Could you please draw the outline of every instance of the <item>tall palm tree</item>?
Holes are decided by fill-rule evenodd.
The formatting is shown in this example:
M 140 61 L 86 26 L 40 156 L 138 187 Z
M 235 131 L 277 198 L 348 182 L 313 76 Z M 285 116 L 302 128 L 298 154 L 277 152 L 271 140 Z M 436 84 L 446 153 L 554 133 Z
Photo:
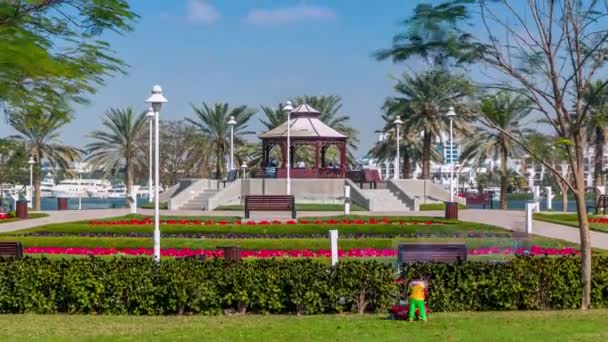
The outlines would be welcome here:
M 422 145 L 418 136 L 412 131 L 400 130 L 400 159 L 402 162 L 401 168 L 402 177 L 407 179 L 411 177 L 416 166 L 421 159 L 422 153 Z M 391 162 L 395 160 L 396 154 L 395 134 L 394 123 L 395 117 L 384 113 L 382 117 L 385 122 L 385 128 L 382 132 L 388 133 L 387 137 L 376 143 L 369 152 L 370 156 L 381 162 L 387 161 Z M 432 154 L 431 158 L 434 160 L 440 160 L 441 158 L 437 150 L 432 150 Z
M 479 166 L 489 158 L 496 159 L 500 156 L 501 173 L 500 188 L 500 209 L 507 209 L 507 198 L 508 158 L 513 156 L 519 150 L 518 146 L 514 144 L 509 134 L 513 136 L 522 136 L 527 130 L 521 127 L 522 121 L 530 112 L 531 108 L 529 100 L 520 95 L 514 95 L 507 92 L 499 92 L 482 100 L 480 121 L 483 125 L 474 137 L 468 141 L 464 148 L 460 159 L 467 159 L 476 161 Z
M 9 114 L 9 124 L 19 133 L 11 137 L 24 142 L 28 154 L 36 161 L 35 168 L 33 175 L 33 182 L 36 189 L 40 189 L 41 181 L 41 161 L 44 160 L 48 161 L 53 172 L 58 168 L 64 170 L 67 174 L 71 174 L 70 167 L 73 163 L 80 160 L 81 151 L 74 147 L 63 144 L 59 136 L 61 128 L 69 122 L 71 117 L 64 111 L 60 110 L 48 112 L 41 109 L 32 109 L 26 113 L 22 112 Z M 40 192 L 35 190 L 33 210 L 40 210 L 41 199 Z
M 105 113 L 105 117 L 102 122 L 102 126 L 105 130 L 93 131 L 89 135 L 94 141 L 86 145 L 86 149 L 88 154 L 87 160 L 93 165 L 100 168 L 107 174 L 115 174 L 125 165 L 126 202 L 128 206 L 134 179 L 133 174 L 135 166 L 146 162 L 147 153 L 142 148 L 147 146 L 140 143 L 142 135 L 146 133 L 146 119 L 145 112 L 137 114 L 133 108 L 129 107 L 127 108 L 111 108 Z
M 452 74 L 443 70 L 434 70 L 412 75 L 404 73 L 398 81 L 394 88 L 397 95 L 388 99 L 383 107 L 391 116 L 400 115 L 404 122 L 404 132 L 422 133 L 422 179 L 430 179 L 430 167 L 432 142 L 449 130 L 449 120 L 446 114 L 450 106 L 454 106 L 458 115 L 454 121 L 454 129 L 464 133 L 470 130 L 466 123 L 470 117 L 470 110 L 462 103 L 474 92 L 468 81 L 463 76 Z
M 255 132 L 247 130 L 247 123 L 256 112 L 245 105 L 231 108 L 228 103 L 217 103 L 210 107 L 206 102 L 199 107 L 192 105 L 196 119 L 187 118 L 186 120 L 201 130 L 201 131 L 209 140 L 214 149 L 216 166 L 216 176 L 219 178 L 222 174 L 223 167 L 225 160 L 230 148 L 230 127 L 228 123 L 230 116 L 234 116 L 236 123 L 234 130 L 234 136 L 235 152 L 237 147 L 245 143 L 244 136 L 254 134 Z
M 604 148 L 607 142 L 608 132 L 608 87 L 604 86 L 604 81 L 598 81 L 590 85 L 590 87 L 584 99 L 586 106 L 589 106 L 589 111 L 590 115 L 587 124 L 587 137 L 589 145 L 594 147 L 594 189 L 603 184 L 604 160 Z M 596 190 L 596 204 L 599 199 L 600 192 Z

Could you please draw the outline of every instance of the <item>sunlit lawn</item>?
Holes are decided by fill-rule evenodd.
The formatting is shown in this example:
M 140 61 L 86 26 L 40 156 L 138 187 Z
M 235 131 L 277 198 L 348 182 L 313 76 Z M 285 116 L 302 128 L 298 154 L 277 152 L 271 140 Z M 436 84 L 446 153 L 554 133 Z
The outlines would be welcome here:
M 507 312 L 443 313 L 431 314 L 429 323 L 386 320 L 384 315 L 272 316 L 226 316 L 210 317 L 200 316 L 178 317 L 173 316 L 155 317 L 109 316 L 29 315 L 0 315 L 0 339 L 20 341 L 88 341 L 93 340 L 116 341 L 307 341 L 544 341 L 608 341 L 608 310 L 597 310 L 588 312 L 570 311 L 536 312 Z

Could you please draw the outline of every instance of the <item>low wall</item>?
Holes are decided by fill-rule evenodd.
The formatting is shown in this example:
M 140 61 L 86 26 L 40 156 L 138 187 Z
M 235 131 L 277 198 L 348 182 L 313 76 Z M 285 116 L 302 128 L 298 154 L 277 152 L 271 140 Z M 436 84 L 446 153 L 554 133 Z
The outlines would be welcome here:
M 175 188 L 172 196 L 168 201 L 168 208 L 171 210 L 177 210 L 195 196 L 206 189 L 216 189 L 218 184 L 218 180 L 208 179 L 184 179 L 179 181 L 177 185 L 171 188 Z
M 394 184 L 409 196 L 418 199 L 419 203 L 438 202 L 446 202 L 450 201 L 450 192 L 429 180 L 416 180 L 411 179 L 407 180 L 391 180 Z M 466 199 L 455 197 L 455 201 L 466 206 Z
M 343 203 L 344 199 L 344 193 L 345 179 L 291 179 L 291 193 L 295 198 L 298 203 L 317 203 L 336 204 Z M 286 179 L 243 179 L 241 182 L 241 196 L 252 195 L 282 195 L 286 194 Z

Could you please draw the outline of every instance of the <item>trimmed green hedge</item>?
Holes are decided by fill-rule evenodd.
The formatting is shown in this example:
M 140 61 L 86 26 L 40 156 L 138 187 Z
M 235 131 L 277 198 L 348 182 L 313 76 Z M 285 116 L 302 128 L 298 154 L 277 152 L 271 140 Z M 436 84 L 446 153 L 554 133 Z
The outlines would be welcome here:
M 580 273 L 580 257 L 518 257 L 507 263 L 492 263 L 472 262 L 449 265 L 429 263 L 409 265 L 403 270 L 402 279 L 429 278 L 429 307 L 434 311 L 521 310 L 540 310 L 573 309 L 580 307 L 582 295 Z M 608 257 L 593 257 L 592 304 L 594 308 L 608 308 Z
M 423 203 L 425 204 L 420 204 L 419 210 L 424 211 L 428 211 L 445 210 L 445 203 Z M 460 204 L 458 204 L 458 208 L 461 210 L 467 209 L 467 206 Z
M 193 313 L 216 314 L 225 312 L 284 313 L 316 314 L 320 313 L 359 312 L 383 312 L 393 303 L 396 287 L 394 280 L 394 270 L 391 266 L 373 262 L 342 262 L 336 269 L 308 260 L 291 261 L 263 260 L 240 263 L 226 263 L 221 260 L 205 261 L 185 260 L 163 261 L 159 267 L 149 258 L 123 258 L 103 259 L 99 258 L 65 259 L 25 258 L 20 260 L 0 262 L 0 313 L 136 314 L 189 314 Z

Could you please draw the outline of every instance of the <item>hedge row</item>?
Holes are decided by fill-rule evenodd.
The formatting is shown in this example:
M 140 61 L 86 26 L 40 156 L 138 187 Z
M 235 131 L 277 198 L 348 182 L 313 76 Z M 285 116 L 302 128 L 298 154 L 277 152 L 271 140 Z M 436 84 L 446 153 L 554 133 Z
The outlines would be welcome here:
M 520 257 L 506 263 L 493 263 L 471 262 L 451 265 L 430 263 L 407 266 L 403 269 L 402 276 L 403 280 L 422 278 L 429 279 L 429 307 L 435 311 L 471 311 L 494 310 L 541 310 L 574 309 L 580 307 L 582 292 L 579 257 Z M 608 257 L 593 257 L 592 306 L 596 308 L 608 308 Z
M 344 262 L 335 268 L 308 260 L 289 261 L 277 260 L 261 260 L 239 263 L 226 263 L 221 260 L 200 261 L 186 260 L 163 261 L 159 267 L 149 258 L 125 258 L 103 259 L 98 258 L 66 259 L 25 258 L 20 260 L 0 262 L 0 313 L 141 314 L 189 314 L 193 313 L 216 314 L 224 312 L 287 313 L 315 314 L 322 313 L 336 313 L 348 311 L 367 312 L 385 311 L 395 298 L 396 288 L 394 269 L 389 265 L 372 262 Z

